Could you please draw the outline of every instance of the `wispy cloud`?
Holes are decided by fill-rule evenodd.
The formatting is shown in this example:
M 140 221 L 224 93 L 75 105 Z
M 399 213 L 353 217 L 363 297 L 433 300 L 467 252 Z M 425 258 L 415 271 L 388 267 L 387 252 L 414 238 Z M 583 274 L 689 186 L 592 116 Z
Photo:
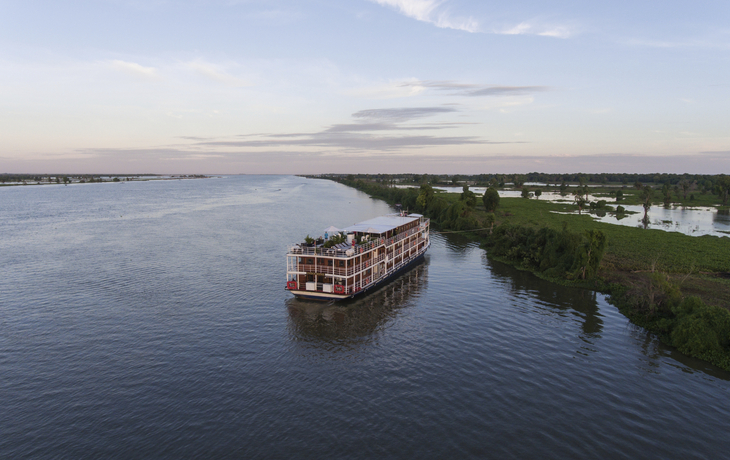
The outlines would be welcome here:
M 386 99 L 410 97 L 422 95 L 430 90 L 446 93 L 453 96 L 486 97 L 531 95 L 541 92 L 552 91 L 552 87 L 540 85 L 520 86 L 480 84 L 451 81 L 425 80 L 412 79 L 404 81 L 393 81 L 368 87 L 351 90 L 347 94 L 360 97 Z
M 233 87 L 239 87 L 252 86 L 249 82 L 234 76 L 230 74 L 216 65 L 207 62 L 195 60 L 197 61 L 188 62 L 186 66 L 200 75 L 211 80 Z
M 147 78 L 157 78 L 158 74 L 155 68 L 151 67 L 145 67 L 137 63 L 118 60 L 109 61 L 109 66 L 113 69 L 138 77 Z
M 500 142 L 492 142 L 472 136 L 435 136 L 429 135 L 407 136 L 388 136 L 361 134 L 348 132 L 340 134 L 325 132 L 320 132 L 284 138 L 278 137 L 270 137 L 256 140 L 236 141 L 217 141 L 200 143 L 197 145 L 212 147 L 239 148 L 310 147 L 343 149 L 348 152 L 357 151 L 393 151 L 408 148 L 435 146 L 446 146 L 474 144 L 491 144 Z
M 449 28 L 473 33 L 479 31 L 479 25 L 477 21 L 470 17 L 466 18 L 460 18 L 452 17 L 448 9 L 441 7 L 446 3 L 446 0 L 369 0 L 384 6 L 388 6 L 397 10 L 406 16 L 420 21 L 430 23 L 440 28 Z
M 374 109 L 363 110 L 355 113 L 351 116 L 358 119 L 364 119 L 387 120 L 393 122 L 402 122 L 406 121 L 438 114 L 450 113 L 458 111 L 456 109 L 443 107 L 407 107 L 405 108 L 396 108 Z
M 502 28 L 493 29 L 493 33 L 505 35 L 535 35 L 558 38 L 568 38 L 574 34 L 573 30 L 566 26 L 545 25 L 533 22 L 521 22 L 518 24 Z
M 523 21 L 513 25 L 498 27 L 481 26 L 479 21 L 472 16 L 464 17 L 457 17 L 453 15 L 448 7 L 450 0 L 369 0 L 375 3 L 395 9 L 405 16 L 443 28 L 462 30 L 472 33 L 483 32 L 506 35 L 535 35 L 558 38 L 568 38 L 576 34 L 575 28 L 565 25 L 544 23 L 538 19 Z
M 486 140 L 476 136 L 441 136 L 426 134 L 398 134 L 397 131 L 423 131 L 449 129 L 464 123 L 442 122 L 414 125 L 407 122 L 433 116 L 457 112 L 457 109 L 440 107 L 403 107 L 362 110 L 351 115 L 358 121 L 354 123 L 332 125 L 318 132 L 265 134 L 248 136 L 244 139 L 200 141 L 193 145 L 198 148 L 225 149 L 318 148 L 330 151 L 359 152 L 378 151 L 391 153 L 405 149 L 436 146 L 515 143 Z M 382 131 L 394 131 L 384 135 Z
M 539 92 L 549 91 L 550 88 L 546 86 L 514 86 L 492 85 L 485 85 L 455 82 L 453 81 L 411 81 L 402 83 L 402 86 L 413 86 L 425 88 L 431 88 L 439 90 L 450 91 L 452 95 L 473 96 L 471 97 L 486 96 L 517 96 L 530 95 Z

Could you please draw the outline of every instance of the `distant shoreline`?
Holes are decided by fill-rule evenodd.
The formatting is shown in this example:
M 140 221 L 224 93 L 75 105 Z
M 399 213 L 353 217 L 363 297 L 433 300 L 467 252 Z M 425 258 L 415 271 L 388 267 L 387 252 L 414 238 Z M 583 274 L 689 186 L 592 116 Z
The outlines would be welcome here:
M 102 174 L 98 175 L 92 174 L 73 175 L 53 174 L 0 174 L 0 187 L 6 186 L 55 185 L 81 184 L 90 183 L 119 183 L 139 181 L 168 180 L 197 179 L 203 179 L 215 177 L 207 175 L 180 175 L 136 174 L 132 175 L 114 174 Z

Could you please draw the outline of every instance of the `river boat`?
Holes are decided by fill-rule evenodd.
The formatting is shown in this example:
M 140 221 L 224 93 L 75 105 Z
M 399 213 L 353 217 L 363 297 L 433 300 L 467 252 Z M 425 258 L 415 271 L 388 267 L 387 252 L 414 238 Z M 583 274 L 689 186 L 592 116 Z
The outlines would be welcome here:
M 430 220 L 422 215 L 402 211 L 367 220 L 342 229 L 330 227 L 324 231 L 325 235 L 317 240 L 308 239 L 304 242 L 291 245 L 287 255 L 287 278 L 286 287 L 295 297 L 325 301 L 335 301 L 347 299 L 370 291 L 383 284 L 419 261 L 430 246 L 429 230 Z

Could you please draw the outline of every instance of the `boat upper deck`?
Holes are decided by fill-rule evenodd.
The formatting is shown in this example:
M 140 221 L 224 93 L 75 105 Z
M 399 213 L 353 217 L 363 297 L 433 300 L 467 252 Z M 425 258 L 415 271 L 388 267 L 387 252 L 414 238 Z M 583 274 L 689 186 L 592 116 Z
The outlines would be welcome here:
M 428 224 L 429 220 L 420 214 L 406 214 L 396 213 L 367 220 L 342 229 L 331 227 L 327 231 L 336 231 L 342 234 L 360 235 L 366 238 L 359 243 L 345 242 L 327 248 L 322 244 L 295 244 L 290 247 L 289 254 L 294 255 L 323 255 L 333 257 L 351 257 L 364 251 L 368 251 L 382 245 L 389 246 L 424 230 L 428 230 Z
M 342 231 L 349 233 L 358 233 L 376 235 L 381 235 L 398 228 L 420 220 L 423 216 L 419 214 L 411 214 L 403 215 L 399 213 L 395 213 L 367 220 L 342 229 Z

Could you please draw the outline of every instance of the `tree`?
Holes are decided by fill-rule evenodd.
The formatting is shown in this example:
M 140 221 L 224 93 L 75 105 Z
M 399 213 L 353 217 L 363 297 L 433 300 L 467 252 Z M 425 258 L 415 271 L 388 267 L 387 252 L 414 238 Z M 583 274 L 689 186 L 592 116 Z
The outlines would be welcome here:
M 521 193 L 522 198 L 530 199 L 530 192 L 528 188 L 527 187 L 523 187 Z
M 581 189 L 579 188 L 575 190 L 574 195 L 574 200 L 578 208 L 579 213 L 580 215 L 582 211 L 586 204 L 586 200 Z
M 489 212 L 486 217 L 485 225 L 489 227 L 489 230 L 490 236 L 493 232 L 494 225 L 496 220 L 495 215 L 493 212 Z
M 647 222 L 648 222 L 648 210 L 650 210 L 653 193 L 653 191 L 649 185 L 643 187 L 640 194 L 640 198 L 645 212 L 643 220 Z
M 664 202 L 665 206 L 669 206 L 671 203 L 671 188 L 669 185 L 669 183 L 665 183 L 662 188 L 662 192 L 664 196 Z
M 482 198 L 485 208 L 487 212 L 494 212 L 499 205 L 500 197 L 497 189 L 493 187 L 489 187 L 485 192 Z
M 719 195 L 722 201 L 722 205 L 727 205 L 730 192 L 730 176 L 725 175 L 723 174 L 718 177 L 717 181 L 719 189 Z
M 591 278 L 595 276 L 597 272 L 604 253 L 607 246 L 607 239 L 604 233 L 598 230 L 588 230 L 584 232 L 582 244 L 578 248 L 574 264 L 575 274 L 580 276 L 581 279 Z
M 679 186 L 683 192 L 684 199 L 687 199 L 687 194 L 692 184 L 691 184 L 689 180 L 685 179 L 683 179 L 683 180 L 679 182 Z
M 469 185 L 464 185 L 462 189 L 463 190 L 460 196 L 460 200 L 465 202 L 468 207 L 473 208 L 476 206 L 477 201 L 476 194 L 469 190 Z
M 541 189 L 536 189 L 534 193 L 535 196 L 538 200 L 539 198 L 542 194 L 542 193 Z
M 616 201 L 618 202 L 622 200 L 624 195 L 622 190 L 618 190 L 616 193 Z
M 420 186 L 419 194 L 416 200 L 416 204 L 420 210 L 425 211 L 428 209 L 432 202 L 434 195 L 434 191 L 432 187 L 425 183 Z
M 565 196 L 567 193 L 567 189 L 568 187 L 565 181 L 562 181 L 561 185 L 560 186 L 560 194 L 561 196 Z

